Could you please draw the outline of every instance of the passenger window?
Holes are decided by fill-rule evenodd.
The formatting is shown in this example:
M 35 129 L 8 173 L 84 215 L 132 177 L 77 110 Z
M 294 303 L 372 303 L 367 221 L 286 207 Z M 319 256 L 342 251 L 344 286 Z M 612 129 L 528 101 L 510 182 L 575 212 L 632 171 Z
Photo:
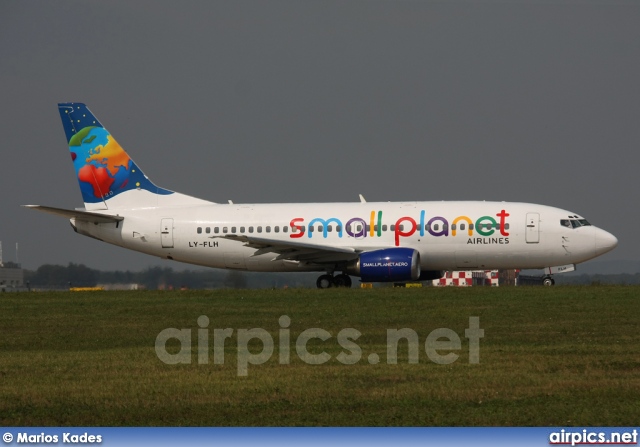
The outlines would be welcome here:
M 434 231 L 438 231 L 439 229 L 439 224 L 434 224 L 433 227 Z
M 455 231 L 456 229 L 456 224 L 452 224 L 451 227 L 451 229 Z
M 340 225 L 337 225 L 336 227 L 336 231 L 339 232 L 341 232 L 342 228 Z
M 447 231 L 448 230 L 448 226 L 447 224 L 443 224 L 443 231 Z
M 473 224 L 469 224 L 469 229 L 472 230 L 474 229 L 474 225 Z
M 271 228 L 270 226 L 266 226 L 266 232 L 269 233 L 271 232 Z
M 390 231 L 395 231 L 395 224 L 391 224 L 393 225 L 390 225 Z
M 509 223 L 505 223 L 504 228 L 508 230 L 510 226 Z
M 211 231 L 210 227 L 206 227 L 205 232 L 205 233 L 209 234 Z
M 231 232 L 234 233 L 236 233 L 236 227 L 235 226 L 231 228 Z
M 253 233 L 254 231 L 254 227 L 252 226 L 251 225 L 248 229 L 249 233 Z
M 385 232 L 387 231 L 387 225 L 385 224 L 383 225 L 382 226 L 382 231 Z
M 202 233 L 202 227 L 198 227 L 197 229 L 197 233 L 200 234 Z
M 259 226 L 257 228 L 257 233 L 262 233 L 262 228 L 263 227 Z
M 240 233 L 245 233 L 245 227 L 243 226 L 241 227 L 240 228 Z
M 309 230 L 308 228 L 309 233 L 313 233 L 314 231 L 314 226 L 309 226 Z
M 332 225 L 327 225 L 327 230 L 328 232 L 332 232 Z
M 465 230 L 465 225 L 466 224 L 462 223 L 460 225 L 460 230 Z
M 283 226 L 283 233 L 287 233 L 288 231 L 288 226 Z
M 404 231 L 404 224 L 400 224 L 402 225 L 399 225 L 399 231 Z
M 323 226 L 321 225 L 318 226 L 318 231 L 321 232 L 323 232 Z
M 228 231 L 228 227 L 223 227 L 223 233 L 225 233 L 225 235 Z
M 274 232 L 278 233 L 279 231 L 279 226 L 275 226 L 274 228 Z
M 219 227 L 215 227 L 214 229 L 214 233 L 217 233 L 215 234 L 219 233 Z

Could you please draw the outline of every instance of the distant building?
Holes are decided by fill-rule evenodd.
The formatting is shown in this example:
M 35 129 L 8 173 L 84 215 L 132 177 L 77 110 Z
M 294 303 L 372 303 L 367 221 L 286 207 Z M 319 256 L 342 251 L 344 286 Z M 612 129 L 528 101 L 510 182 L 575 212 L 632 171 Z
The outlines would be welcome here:
M 21 267 L 21 265 L 16 262 L 3 262 L 2 242 L 0 240 L 0 290 L 4 291 L 6 288 L 11 287 L 15 288 L 24 286 L 24 272 Z M 16 260 L 17 258 L 17 248 L 18 246 L 16 242 Z
M 4 288 L 13 287 L 24 287 L 24 270 L 17 264 L 16 267 L 10 266 L 0 267 L 0 287 Z M 7 263 L 6 265 L 11 265 L 11 263 Z

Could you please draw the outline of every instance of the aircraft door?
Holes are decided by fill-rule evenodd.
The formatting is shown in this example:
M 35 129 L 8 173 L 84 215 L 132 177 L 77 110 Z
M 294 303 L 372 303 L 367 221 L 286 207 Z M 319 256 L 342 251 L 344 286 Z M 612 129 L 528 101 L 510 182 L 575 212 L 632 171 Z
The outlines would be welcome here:
M 163 218 L 161 221 L 161 240 L 162 248 L 173 248 L 174 245 L 173 240 L 173 218 Z
M 539 243 L 539 213 L 527 213 L 526 218 L 526 230 L 525 235 L 527 243 Z

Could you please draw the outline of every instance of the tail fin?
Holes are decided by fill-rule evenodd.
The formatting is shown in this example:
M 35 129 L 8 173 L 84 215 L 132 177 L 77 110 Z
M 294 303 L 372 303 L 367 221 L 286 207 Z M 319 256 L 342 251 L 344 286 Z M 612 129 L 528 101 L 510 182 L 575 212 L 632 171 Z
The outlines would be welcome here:
M 59 103 L 59 110 L 84 202 L 87 210 L 142 206 L 155 206 L 163 202 L 170 204 L 193 204 L 185 202 L 208 203 L 157 186 L 149 179 L 83 103 Z M 163 196 L 180 196 L 172 199 L 186 198 L 188 200 L 158 200 Z

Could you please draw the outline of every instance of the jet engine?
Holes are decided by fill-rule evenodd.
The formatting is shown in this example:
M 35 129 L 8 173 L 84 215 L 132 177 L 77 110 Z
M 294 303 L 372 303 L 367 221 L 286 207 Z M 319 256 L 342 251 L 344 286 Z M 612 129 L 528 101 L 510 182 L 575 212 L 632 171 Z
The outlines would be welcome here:
M 414 281 L 420 278 L 421 273 L 419 252 L 410 248 L 399 247 L 372 251 L 362 253 L 357 260 L 352 261 L 347 267 L 346 273 L 355 276 L 360 276 L 363 282 L 383 282 L 406 281 Z

